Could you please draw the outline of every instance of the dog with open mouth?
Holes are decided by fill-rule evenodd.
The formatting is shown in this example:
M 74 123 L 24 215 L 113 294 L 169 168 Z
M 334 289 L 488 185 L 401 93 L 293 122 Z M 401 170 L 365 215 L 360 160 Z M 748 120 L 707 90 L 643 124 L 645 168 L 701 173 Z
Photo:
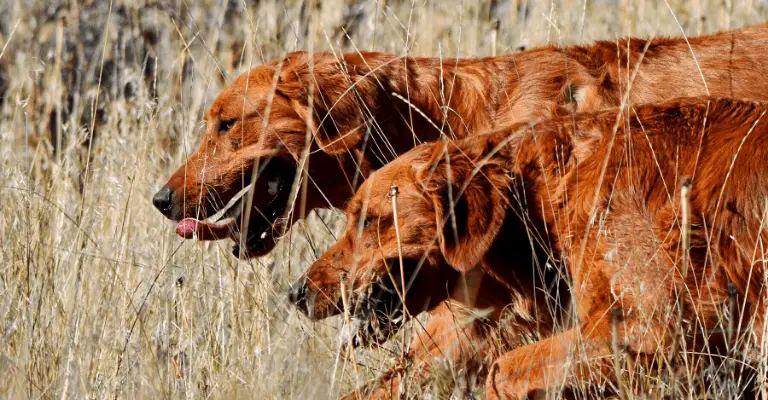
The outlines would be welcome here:
M 768 101 L 768 92 L 764 77 L 768 74 L 768 55 L 760 48 L 768 38 L 768 23 L 729 32 L 691 38 L 624 39 L 570 47 L 543 47 L 518 53 L 479 59 L 418 58 L 366 52 L 345 54 L 293 52 L 238 76 L 217 98 L 205 115 L 205 129 L 199 149 L 180 167 L 153 197 L 154 206 L 166 217 L 177 222 L 177 232 L 181 237 L 207 240 L 231 238 L 237 243 L 234 252 L 242 256 L 261 256 L 272 250 L 283 230 L 313 208 L 343 207 L 365 177 L 371 172 L 419 144 L 444 137 L 459 138 L 513 123 L 618 106 L 627 91 L 629 103 L 660 101 L 676 97 L 707 94 Z M 247 194 L 224 215 L 216 214 L 246 187 Z M 300 182 L 302 196 L 289 195 Z M 292 207 L 294 198 L 302 199 L 301 207 Z
M 761 50 L 768 36 L 768 23 L 734 31 L 693 38 L 624 39 L 570 47 L 546 47 L 491 58 L 463 59 L 418 58 L 366 52 L 346 54 L 295 52 L 267 63 L 240 76 L 219 95 L 205 115 L 206 124 L 200 147 L 153 197 L 153 204 L 164 215 L 177 223 L 176 231 L 181 237 L 205 240 L 233 239 L 235 253 L 242 257 L 267 255 L 287 226 L 314 208 L 343 207 L 367 175 L 422 142 L 434 141 L 442 137 L 461 138 L 520 121 L 536 121 L 550 117 L 617 106 L 625 95 L 628 103 L 660 101 L 671 97 L 710 94 L 768 101 L 768 53 Z M 452 337 L 438 333 L 453 326 L 453 313 L 445 303 L 435 308 L 427 328 L 437 338 Z M 302 199 L 300 206 L 294 206 L 294 199 Z
M 727 354 L 749 364 L 761 347 L 765 316 L 765 221 L 768 211 L 768 105 L 737 100 L 700 97 L 636 106 L 629 115 L 622 108 L 520 125 L 461 140 L 440 142 L 419 147 L 374 173 L 362 186 L 347 208 L 348 227 L 344 235 L 310 268 L 300 282 L 314 302 L 297 302 L 316 318 L 331 314 L 339 296 L 346 296 L 347 312 L 364 320 L 354 325 L 361 339 L 375 330 L 366 326 L 366 319 L 388 328 L 372 340 L 386 338 L 404 315 L 415 314 L 447 297 L 467 307 L 502 306 L 547 294 L 527 306 L 532 320 L 551 318 L 545 303 L 553 284 L 531 260 L 531 246 L 543 257 L 540 261 L 563 266 L 576 315 L 575 325 L 557 332 L 543 331 L 543 340 L 512 348 L 487 367 L 486 397 L 490 399 L 532 399 L 589 384 L 609 391 L 617 385 L 612 366 L 618 356 L 640 365 L 639 374 L 654 370 L 654 360 L 682 349 L 716 363 Z M 387 321 L 386 311 L 371 313 L 369 304 L 379 304 L 377 286 L 392 288 L 383 297 L 389 305 L 393 289 L 406 303 L 405 310 Z M 378 381 L 349 397 L 397 398 L 403 394 L 392 378 L 383 385 Z M 473 287 L 450 286 L 462 275 L 473 277 L 479 272 L 496 280 L 497 290 L 475 289 L 475 296 L 461 297 Z M 498 317 L 493 308 L 486 318 L 491 323 Z
M 284 171 L 291 171 L 291 167 L 287 163 L 276 158 L 264 160 L 264 167 L 261 172 L 256 174 L 256 182 L 248 184 L 229 200 L 227 204 L 210 217 L 205 220 L 189 217 L 180 220 L 176 227 L 176 233 L 183 238 L 197 238 L 201 240 L 213 240 L 225 238 L 231 238 L 236 242 L 233 248 L 233 254 L 240 254 L 241 243 L 245 244 L 244 249 L 246 254 L 260 254 L 266 252 L 264 241 L 268 235 L 274 235 L 270 232 L 277 219 L 282 217 L 289 202 L 288 197 L 291 191 L 290 182 L 294 177 L 286 175 Z M 261 205 L 255 204 L 250 208 L 244 207 L 251 199 L 249 194 L 254 192 L 265 193 L 269 196 L 256 198 L 268 200 Z M 256 214 L 249 217 L 244 214 L 244 209 Z M 247 227 L 241 225 L 243 220 L 254 224 Z

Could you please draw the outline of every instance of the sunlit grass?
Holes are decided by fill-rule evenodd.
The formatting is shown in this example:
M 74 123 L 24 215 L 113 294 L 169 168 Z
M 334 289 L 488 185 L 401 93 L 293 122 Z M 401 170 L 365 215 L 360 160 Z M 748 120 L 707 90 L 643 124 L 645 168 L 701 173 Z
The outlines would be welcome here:
M 502 1 L 492 9 L 489 2 L 451 1 L 325 1 L 312 5 L 296 1 L 180 1 L 152 2 L 114 1 L 70 2 L 10 0 L 0 5 L 0 129 L 0 383 L 1 398 L 335 398 L 386 368 L 402 346 L 396 339 L 377 351 L 357 350 L 358 368 L 337 362 L 339 318 L 312 324 L 285 301 L 285 289 L 332 241 L 344 226 L 337 211 L 314 212 L 306 222 L 297 224 L 271 256 L 242 262 L 230 255 L 231 242 L 200 243 L 177 238 L 170 224 L 152 207 L 151 196 L 199 143 L 202 113 L 222 88 L 239 73 L 294 49 L 373 50 L 415 55 L 478 57 L 548 44 L 573 44 L 628 35 L 656 36 L 703 33 L 762 22 L 768 14 L 762 1 L 669 1 L 682 27 L 678 27 L 664 1 L 559 0 L 554 2 Z M 452 392 L 456 375 L 448 367 L 436 368 L 435 379 L 422 394 L 440 398 Z

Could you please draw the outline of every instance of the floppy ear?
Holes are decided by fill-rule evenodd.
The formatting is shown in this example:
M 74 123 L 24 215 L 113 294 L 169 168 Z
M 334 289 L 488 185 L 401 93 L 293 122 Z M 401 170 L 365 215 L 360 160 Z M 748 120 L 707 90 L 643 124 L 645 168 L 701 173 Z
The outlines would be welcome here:
M 311 60 L 307 53 L 291 53 L 284 61 L 276 89 L 281 94 L 289 99 L 294 109 L 305 121 L 309 121 L 316 142 L 321 150 L 329 154 L 341 154 L 356 146 L 362 139 L 366 129 L 369 111 L 382 92 L 374 79 L 368 79 L 364 71 L 370 70 L 360 56 L 338 55 L 331 53 L 319 53 Z M 313 114 L 308 119 L 310 110 Z
M 483 160 L 490 149 L 486 140 L 461 140 L 461 147 L 457 147 L 456 142 L 445 142 L 436 145 L 429 166 L 424 172 L 422 181 L 427 183 L 426 190 L 433 203 L 436 219 L 439 244 L 446 261 L 454 268 L 460 271 L 467 271 L 473 269 L 483 260 L 491 246 L 498 236 L 505 219 L 509 205 L 510 177 L 503 167 L 502 163 L 495 159 Z

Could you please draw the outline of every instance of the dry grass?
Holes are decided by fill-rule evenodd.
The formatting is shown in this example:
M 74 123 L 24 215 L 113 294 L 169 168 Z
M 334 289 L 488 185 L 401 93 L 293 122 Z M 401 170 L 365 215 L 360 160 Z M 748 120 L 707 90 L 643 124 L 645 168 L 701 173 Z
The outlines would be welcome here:
M 358 350 L 358 374 L 347 364 L 336 364 L 338 318 L 312 325 L 285 301 L 284 290 L 329 243 L 342 226 L 335 210 L 313 214 L 306 224 L 298 224 L 270 257 L 238 263 L 230 254 L 230 244 L 182 241 L 151 204 L 151 196 L 198 143 L 203 111 L 228 80 L 254 66 L 294 49 L 378 50 L 412 55 L 483 56 L 548 43 L 568 44 L 628 35 L 691 35 L 762 22 L 768 13 L 762 0 L 667 0 L 628 1 L 590 0 L 464 2 L 458 1 L 334 0 L 304 4 L 300 1 L 260 0 L 74 1 L 8 0 L 0 4 L 0 336 L 0 398 L 332 398 L 376 374 L 399 346 L 395 340 L 380 351 Z M 442 398 L 450 392 L 451 372 L 447 367 L 423 395 Z M 491 27 L 498 18 L 501 27 L 494 41 Z

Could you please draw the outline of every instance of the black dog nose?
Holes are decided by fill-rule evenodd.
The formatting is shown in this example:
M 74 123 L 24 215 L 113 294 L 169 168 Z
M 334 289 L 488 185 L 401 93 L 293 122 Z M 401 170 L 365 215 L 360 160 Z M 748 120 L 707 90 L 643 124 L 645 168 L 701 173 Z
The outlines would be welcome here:
M 170 186 L 166 185 L 156 193 L 153 197 L 152 201 L 154 206 L 166 217 L 171 218 L 172 216 L 174 191 Z
M 299 308 L 302 311 L 306 313 L 307 312 L 306 308 L 307 288 L 307 281 L 306 277 L 299 278 L 299 280 L 289 287 L 288 292 L 288 297 L 289 301 Z

